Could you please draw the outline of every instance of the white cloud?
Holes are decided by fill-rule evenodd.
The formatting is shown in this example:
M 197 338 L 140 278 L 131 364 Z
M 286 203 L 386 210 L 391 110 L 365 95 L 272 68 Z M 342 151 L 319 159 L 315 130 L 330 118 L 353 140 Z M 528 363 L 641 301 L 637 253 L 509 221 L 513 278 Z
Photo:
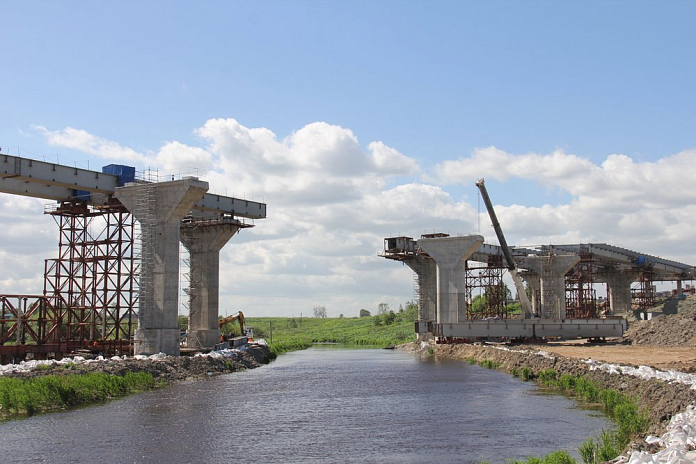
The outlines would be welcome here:
M 393 148 L 387 146 L 381 141 L 372 142 L 367 146 L 371 152 L 374 165 L 382 172 L 397 175 L 414 175 L 418 174 L 420 170 L 417 162 L 413 159 L 405 156 Z
M 194 131 L 202 143 L 194 147 L 172 140 L 146 155 L 72 127 L 54 132 L 34 125 L 50 145 L 67 147 L 102 156 L 157 165 L 163 169 L 204 168 L 213 192 L 267 202 L 269 218 L 256 221 L 256 228 L 243 230 L 229 241 L 221 256 L 221 311 L 226 312 L 242 309 L 252 315 L 310 315 L 312 306 L 325 304 L 330 315 L 356 315 L 360 307 L 373 311 L 381 301 L 395 307 L 413 297 L 411 270 L 376 256 L 386 236 L 398 235 L 418 236 L 428 231 L 456 234 L 478 233 L 477 223 L 488 242 L 496 242 L 488 217 L 467 201 L 456 201 L 448 190 L 448 184 L 469 183 L 480 176 L 505 182 L 520 181 L 567 193 L 563 202 L 532 207 L 518 204 L 495 205 L 509 244 L 536 245 L 555 243 L 604 242 L 686 262 L 696 262 L 693 238 L 696 222 L 687 208 L 696 203 L 696 191 L 690 184 L 696 176 L 696 150 L 688 150 L 650 162 L 639 162 L 620 154 L 609 155 L 600 163 L 559 150 L 546 154 L 515 154 L 493 147 L 476 149 L 469 158 L 441 161 L 430 174 L 422 171 L 417 161 L 380 141 L 369 142 L 364 149 L 352 130 L 317 121 L 281 138 L 268 128 L 248 128 L 234 119 L 210 119 Z M 18 226 L 0 230 L 2 244 L 50 242 L 44 251 L 55 249 L 55 229 L 36 226 L 35 200 L 18 204 L 23 213 Z M 37 281 L 44 268 L 39 269 L 18 267 L 12 276 L 0 278 L 0 285 Z M 8 263 L 20 263 L 20 256 L 11 245 L 1 248 Z M 0 215 L 5 225 L 13 211 L 0 195 Z M 433 174 L 436 182 L 425 183 L 421 178 Z
M 31 125 L 32 129 L 40 133 L 44 136 L 48 144 L 52 146 L 68 148 L 78 150 L 90 154 L 96 155 L 104 159 L 119 160 L 123 162 L 146 163 L 148 157 L 130 148 L 124 147 L 119 144 L 88 133 L 84 130 L 67 127 L 63 130 L 51 131 L 43 126 L 37 125 Z

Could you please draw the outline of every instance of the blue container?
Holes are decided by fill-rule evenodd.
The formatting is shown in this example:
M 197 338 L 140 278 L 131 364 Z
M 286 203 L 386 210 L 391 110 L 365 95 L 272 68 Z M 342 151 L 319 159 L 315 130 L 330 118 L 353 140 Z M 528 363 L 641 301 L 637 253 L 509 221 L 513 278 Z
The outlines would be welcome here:
M 102 168 L 103 173 L 112 175 L 117 176 L 118 186 L 122 186 L 126 183 L 135 181 L 135 167 L 127 166 L 126 165 L 110 164 Z
M 91 192 L 82 190 L 72 189 L 72 193 L 73 195 L 76 199 L 85 201 L 89 202 L 91 199 Z

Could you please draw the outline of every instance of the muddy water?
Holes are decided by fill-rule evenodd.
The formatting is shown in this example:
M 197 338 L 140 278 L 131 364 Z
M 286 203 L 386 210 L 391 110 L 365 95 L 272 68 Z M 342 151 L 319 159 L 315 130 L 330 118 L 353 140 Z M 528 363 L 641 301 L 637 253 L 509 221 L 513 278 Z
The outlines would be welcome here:
M 323 346 L 284 355 L 269 366 L 206 380 L 183 383 L 93 407 L 8 422 L 0 424 L 0 448 L 3 462 L 206 463 L 348 463 L 418 463 L 422 462 L 459 463 L 497 462 L 564 449 L 576 453 L 577 446 L 586 438 L 612 425 L 597 412 L 578 409 L 572 401 L 560 396 L 543 394 L 532 385 L 495 371 L 457 361 L 420 358 L 408 353 L 373 349 L 351 349 Z

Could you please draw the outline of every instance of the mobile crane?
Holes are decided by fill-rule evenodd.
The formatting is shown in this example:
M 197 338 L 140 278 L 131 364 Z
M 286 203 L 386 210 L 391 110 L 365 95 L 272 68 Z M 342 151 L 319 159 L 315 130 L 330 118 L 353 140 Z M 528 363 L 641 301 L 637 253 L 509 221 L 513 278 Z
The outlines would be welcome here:
M 502 229 L 496 215 L 491 201 L 487 192 L 483 177 L 476 182 L 476 185 L 479 189 L 490 217 L 501 247 L 517 292 L 524 318 L 528 319 L 533 317 L 531 304 L 527 295 L 522 281 L 517 272 L 516 266 L 502 231 Z

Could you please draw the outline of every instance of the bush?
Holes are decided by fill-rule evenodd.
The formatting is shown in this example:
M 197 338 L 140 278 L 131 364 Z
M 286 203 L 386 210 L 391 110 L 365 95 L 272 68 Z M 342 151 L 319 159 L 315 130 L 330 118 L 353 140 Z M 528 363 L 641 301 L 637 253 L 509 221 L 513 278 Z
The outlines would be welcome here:
M 530 380 L 534 378 L 534 375 L 531 369 L 527 367 L 523 367 L 522 370 L 522 377 L 524 381 Z
M 538 377 L 539 381 L 546 385 L 556 385 L 556 377 L 557 375 L 555 369 L 544 369 L 539 372 Z

